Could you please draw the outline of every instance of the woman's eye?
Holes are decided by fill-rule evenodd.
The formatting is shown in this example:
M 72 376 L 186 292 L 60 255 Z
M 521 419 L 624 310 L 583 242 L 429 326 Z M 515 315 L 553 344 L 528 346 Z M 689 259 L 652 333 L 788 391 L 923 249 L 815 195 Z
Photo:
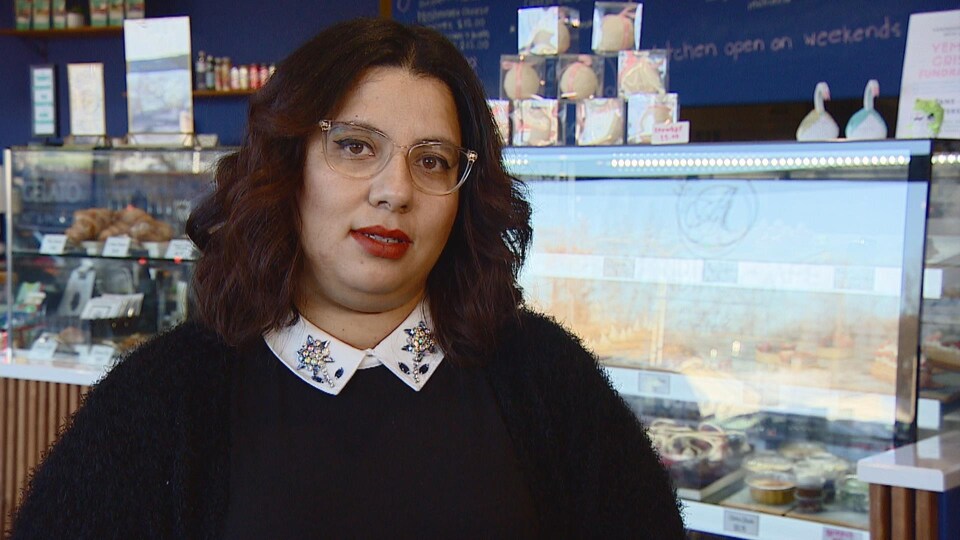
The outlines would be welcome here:
M 374 154 L 372 147 L 368 143 L 354 139 L 346 139 L 339 141 L 336 144 L 349 155 L 358 157 L 372 155 Z
M 421 157 L 420 164 L 423 169 L 433 172 L 438 172 L 450 170 L 450 164 L 442 157 L 430 155 L 428 155 Z

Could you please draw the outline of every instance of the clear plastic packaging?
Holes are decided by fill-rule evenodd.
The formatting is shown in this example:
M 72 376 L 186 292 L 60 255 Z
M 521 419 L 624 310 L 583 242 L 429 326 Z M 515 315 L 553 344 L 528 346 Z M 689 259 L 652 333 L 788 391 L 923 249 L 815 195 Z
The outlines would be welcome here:
M 678 96 L 674 93 L 667 94 L 638 94 L 629 96 L 627 103 L 627 138 L 628 144 L 647 144 L 651 142 L 655 126 L 678 122 L 679 114 Z
M 577 100 L 586 99 L 603 96 L 604 65 L 603 58 L 591 55 L 560 55 L 557 64 L 558 97 L 562 99 Z
M 513 110 L 511 114 L 512 124 L 512 141 L 514 146 L 550 146 L 560 144 L 561 123 L 559 101 L 554 99 L 530 99 L 513 101 Z
M 611 145 L 622 145 L 624 140 L 624 101 L 620 98 L 593 98 L 577 102 L 576 115 L 576 144 L 582 146 Z
M 500 99 L 507 99 L 511 100 L 528 99 L 537 96 L 543 97 L 545 90 L 545 78 L 546 62 L 542 57 L 527 55 L 502 55 L 500 62 Z
M 519 8 L 517 14 L 517 25 L 518 53 L 525 54 L 550 56 L 577 50 L 580 19 L 578 10 L 564 6 L 553 6 L 549 7 L 541 7 Z
M 508 145 L 510 141 L 509 135 L 510 133 L 509 100 L 500 100 L 488 99 L 487 104 L 490 109 L 500 134 L 501 140 L 503 145 Z
M 668 51 L 660 49 L 652 49 L 640 51 L 620 51 L 618 58 L 618 72 L 617 83 L 619 95 L 625 97 L 636 94 L 647 93 L 665 93 L 668 89 Z
M 592 49 L 596 54 L 613 55 L 622 50 L 634 50 L 639 48 L 642 23 L 642 4 L 634 2 L 595 2 L 593 20 Z

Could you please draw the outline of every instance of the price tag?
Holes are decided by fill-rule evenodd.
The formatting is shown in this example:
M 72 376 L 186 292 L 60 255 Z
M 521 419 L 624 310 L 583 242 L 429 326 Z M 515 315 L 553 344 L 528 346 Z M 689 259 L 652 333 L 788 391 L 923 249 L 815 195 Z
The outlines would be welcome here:
M 56 340 L 51 337 L 42 337 L 34 342 L 28 354 L 31 359 L 42 360 L 50 360 L 54 357 L 58 344 Z
M 110 363 L 115 353 L 115 349 L 111 346 L 105 345 L 92 345 L 90 348 L 89 354 L 87 358 L 90 363 L 102 365 L 106 365 Z
M 128 256 L 131 242 L 131 238 L 128 236 L 112 236 L 107 239 L 103 248 L 102 255 L 106 257 L 124 257 Z
M 689 121 L 683 121 L 666 124 L 655 125 L 653 131 L 651 143 L 655 145 L 662 144 L 678 144 L 689 143 L 690 137 L 690 125 Z
M 60 234 L 47 234 L 43 236 L 40 248 L 40 253 L 48 255 L 58 255 L 63 254 L 66 245 L 67 239 L 66 235 Z
M 638 384 L 641 395 L 647 395 L 662 396 L 669 395 L 671 386 L 670 375 L 664 373 L 640 372 Z
M 862 540 L 863 534 L 853 531 L 836 529 L 836 528 L 824 526 L 822 540 Z
M 165 256 L 166 259 L 172 259 L 193 260 L 195 251 L 194 245 L 190 240 L 184 239 L 175 239 L 170 241 Z
M 724 531 L 729 532 L 757 536 L 759 532 L 759 514 L 729 510 L 724 510 Z

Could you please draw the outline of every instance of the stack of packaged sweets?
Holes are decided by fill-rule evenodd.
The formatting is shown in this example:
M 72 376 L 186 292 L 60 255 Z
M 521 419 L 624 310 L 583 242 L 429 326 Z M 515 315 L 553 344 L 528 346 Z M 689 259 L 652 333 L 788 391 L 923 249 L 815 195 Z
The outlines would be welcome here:
M 500 99 L 491 103 L 491 110 L 502 111 L 509 106 L 510 142 L 516 146 L 550 146 L 564 143 L 565 116 L 557 90 L 558 71 L 562 59 L 578 50 L 578 39 L 580 23 L 579 11 L 565 6 L 519 8 L 517 17 L 518 55 L 501 55 L 500 64 Z M 576 89 L 590 95 L 596 94 L 601 83 L 589 88 L 578 80 Z
M 677 94 L 667 94 L 668 82 L 668 53 L 664 50 L 640 50 L 643 4 L 632 2 L 596 2 L 594 11 L 592 48 L 597 55 L 617 56 L 617 94 L 626 105 L 627 116 L 626 129 L 627 144 L 650 144 L 655 125 L 678 121 Z
M 500 99 L 487 100 L 504 142 L 517 146 L 540 146 L 561 145 L 569 142 L 585 146 L 651 143 L 654 127 L 679 121 L 678 94 L 668 92 L 668 52 L 664 50 L 640 50 L 643 5 L 638 2 L 594 2 L 590 53 L 579 53 L 578 42 L 580 19 L 578 10 L 565 6 L 518 8 L 517 28 L 518 54 L 500 56 Z M 617 71 L 609 77 L 610 87 L 605 87 L 605 77 L 615 66 Z M 577 120 L 567 127 L 566 118 Z

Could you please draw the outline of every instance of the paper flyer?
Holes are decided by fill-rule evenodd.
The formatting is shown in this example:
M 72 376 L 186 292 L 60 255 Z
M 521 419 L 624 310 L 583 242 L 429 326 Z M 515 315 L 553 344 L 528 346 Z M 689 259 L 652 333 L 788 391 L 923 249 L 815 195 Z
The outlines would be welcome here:
M 67 65 L 70 112 L 70 133 L 74 136 L 102 136 L 106 135 L 104 85 L 104 65 L 100 63 L 77 63 Z
M 908 30 L 901 85 L 896 132 L 896 138 L 927 138 L 960 139 L 960 10 L 911 14 Z

